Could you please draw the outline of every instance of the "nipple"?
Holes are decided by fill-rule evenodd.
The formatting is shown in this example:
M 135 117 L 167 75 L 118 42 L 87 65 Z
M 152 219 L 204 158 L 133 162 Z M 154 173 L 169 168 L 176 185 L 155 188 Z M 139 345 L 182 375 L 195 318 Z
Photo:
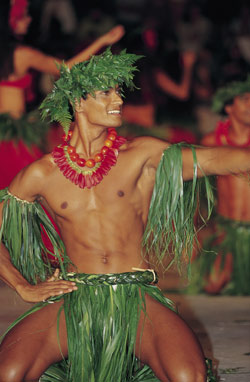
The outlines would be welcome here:
M 63 209 L 66 209 L 68 205 L 68 203 L 67 202 L 63 202 L 61 205 L 62 210 Z
M 117 193 L 119 197 L 123 197 L 124 196 L 124 192 L 121 190 L 120 189 Z

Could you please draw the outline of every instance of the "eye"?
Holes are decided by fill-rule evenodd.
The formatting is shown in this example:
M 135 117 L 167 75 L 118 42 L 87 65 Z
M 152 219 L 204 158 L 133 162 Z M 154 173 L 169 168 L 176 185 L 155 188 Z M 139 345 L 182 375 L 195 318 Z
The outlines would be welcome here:
M 110 91 L 111 90 L 105 90 L 107 91 L 102 91 L 102 94 L 105 95 L 109 95 Z

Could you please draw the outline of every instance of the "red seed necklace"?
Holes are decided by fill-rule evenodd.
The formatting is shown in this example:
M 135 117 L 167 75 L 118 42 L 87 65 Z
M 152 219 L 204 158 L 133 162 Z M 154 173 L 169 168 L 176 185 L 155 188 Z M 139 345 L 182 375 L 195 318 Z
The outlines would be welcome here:
M 216 132 L 216 141 L 220 143 L 218 144 L 222 144 L 222 138 L 224 137 L 227 144 L 227 145 L 237 147 L 245 148 L 250 146 L 250 137 L 247 142 L 243 144 L 238 144 L 231 140 L 231 139 L 229 136 L 229 129 L 231 125 L 231 123 L 229 119 L 228 119 L 224 121 L 219 121 L 217 125 Z
M 86 188 L 90 189 L 100 183 L 105 175 L 107 175 L 111 168 L 117 163 L 118 151 L 121 145 L 122 145 L 126 142 L 125 138 L 117 135 L 115 129 L 110 128 L 108 131 L 108 135 L 100 152 L 93 157 L 95 158 L 83 159 L 77 154 L 75 148 L 69 145 L 68 142 L 72 135 L 72 131 L 69 132 L 68 135 L 63 137 L 64 143 L 54 148 L 52 155 L 55 162 L 64 176 L 76 185 L 83 189 Z

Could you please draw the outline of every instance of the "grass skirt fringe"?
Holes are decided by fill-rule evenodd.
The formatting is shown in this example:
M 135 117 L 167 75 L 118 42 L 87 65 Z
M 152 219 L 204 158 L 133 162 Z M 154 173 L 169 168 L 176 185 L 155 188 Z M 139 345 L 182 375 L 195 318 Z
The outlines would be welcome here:
M 233 256 L 233 273 L 230 281 L 222 292 L 223 294 L 238 295 L 250 295 L 250 255 L 249 251 L 250 245 L 250 223 L 235 221 L 219 216 L 216 220 L 216 233 L 210 237 L 204 245 L 201 254 L 194 264 L 196 272 L 192 273 L 195 275 L 188 290 L 191 293 L 197 293 L 203 290 L 206 278 L 212 271 L 213 265 L 217 255 L 220 254 L 222 255 L 221 269 L 223 269 L 226 255 L 230 252 Z
M 213 193 L 207 177 L 198 179 L 197 174 L 199 166 L 196 156 L 195 148 L 186 144 L 174 144 L 164 151 L 164 152 L 156 173 L 155 184 L 151 200 L 147 224 L 144 234 L 142 244 L 147 255 L 152 259 L 152 263 L 156 265 L 162 265 L 164 270 L 164 258 L 168 257 L 172 260 L 165 270 L 165 271 L 175 262 L 179 268 L 184 264 L 189 264 L 192 254 L 194 241 L 196 240 L 196 229 L 194 225 L 194 218 L 197 211 L 204 222 L 205 220 L 201 215 L 199 208 L 199 197 L 201 193 L 201 186 L 203 186 L 202 190 L 207 200 L 208 219 L 209 218 L 213 207 Z M 193 158 L 193 180 L 184 182 L 182 175 L 182 149 L 186 147 L 192 150 Z M 190 275 L 190 267 L 188 269 Z
M 159 288 L 151 284 L 157 282 L 156 274 L 149 270 L 117 274 L 103 274 L 99 275 L 83 274 L 68 274 L 66 280 L 75 280 L 79 289 L 63 296 L 59 296 L 37 304 L 21 316 L 10 326 L 5 334 L 19 322 L 26 317 L 50 303 L 64 299 L 64 303 L 60 309 L 58 316 L 64 309 L 66 320 L 68 339 L 68 359 L 63 359 L 60 363 L 52 364 L 41 377 L 39 382 L 104 382 L 108 381 L 125 382 L 160 382 L 148 365 L 142 366 L 134 353 L 137 329 L 140 313 L 146 311 L 145 295 L 147 294 L 168 308 L 174 310 L 173 302 L 163 295 Z M 211 361 L 206 359 L 207 371 L 207 382 L 216 382 L 216 378 L 213 373 Z
M 48 121 L 42 121 L 40 115 L 39 111 L 34 111 L 25 114 L 18 119 L 13 119 L 8 113 L 0 114 L 0 141 L 13 141 L 17 142 L 21 139 L 26 145 L 30 146 L 33 144 L 43 147 L 45 137 L 49 128 L 49 124 Z
M 165 297 L 157 287 L 149 284 L 157 281 L 154 274 L 150 271 L 102 275 L 94 275 L 82 274 L 67 278 L 77 282 L 78 290 L 64 296 L 64 307 L 68 336 L 68 359 L 50 367 L 42 377 L 40 382 L 99 382 L 103 381 L 130 382 L 160 382 L 148 365 L 141 366 L 134 353 L 136 336 L 138 323 L 141 312 L 146 312 L 146 306 L 145 295 L 147 294 L 168 308 L 174 310 L 173 303 Z M 208 372 L 208 382 L 216 381 L 212 373 L 211 364 L 207 360 Z
M 140 313 L 146 311 L 145 293 L 147 293 L 169 308 L 173 309 L 173 303 L 164 297 L 158 288 L 150 284 L 155 280 L 155 274 L 149 271 L 130 273 L 95 275 L 77 274 L 66 278 L 70 280 L 75 280 L 79 290 L 64 296 L 64 304 L 63 308 L 65 313 L 68 337 L 68 356 L 67 365 L 61 365 L 58 371 L 67 373 L 67 377 L 62 381 L 75 382 L 89 382 L 112 381 L 120 382 L 159 381 L 148 367 L 141 368 L 134 354 L 137 329 Z M 58 381 L 55 377 L 56 369 L 53 365 L 40 380 L 46 382 Z

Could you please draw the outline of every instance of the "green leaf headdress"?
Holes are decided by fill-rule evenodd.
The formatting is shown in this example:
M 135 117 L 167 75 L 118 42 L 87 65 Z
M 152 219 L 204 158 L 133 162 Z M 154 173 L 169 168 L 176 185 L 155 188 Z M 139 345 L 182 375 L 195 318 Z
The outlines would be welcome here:
M 113 88 L 117 85 L 121 87 L 124 85 L 132 90 L 135 86 L 133 82 L 134 73 L 137 69 L 134 63 L 143 56 L 132 54 L 128 54 L 125 49 L 116 55 L 113 55 L 109 46 L 101 55 L 92 56 L 89 60 L 76 64 L 70 69 L 63 63 L 60 67 L 60 78 L 55 83 L 52 92 L 46 96 L 40 107 L 42 111 L 42 118 L 49 116 L 51 121 L 56 121 L 60 123 L 67 134 L 72 120 L 72 116 L 70 112 L 70 103 L 74 111 L 75 100 L 86 99 L 88 94 L 94 95 L 95 91 L 100 90 L 104 91 Z
M 232 100 L 238 95 L 243 94 L 247 92 L 250 92 L 250 73 L 245 81 L 234 81 L 230 83 L 224 87 L 219 88 L 218 90 L 213 98 L 212 105 L 212 110 L 219 113 L 223 112 L 225 104 Z

